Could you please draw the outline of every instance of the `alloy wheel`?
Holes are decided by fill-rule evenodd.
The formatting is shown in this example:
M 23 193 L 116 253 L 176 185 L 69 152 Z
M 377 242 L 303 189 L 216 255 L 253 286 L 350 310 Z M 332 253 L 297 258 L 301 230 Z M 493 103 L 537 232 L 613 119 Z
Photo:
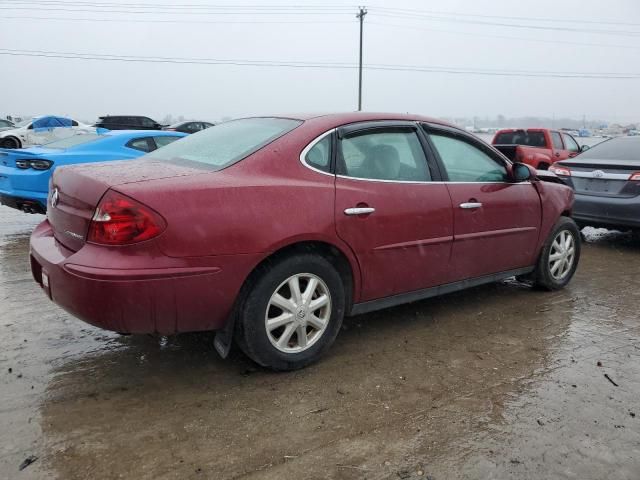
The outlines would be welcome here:
M 567 276 L 571 270 L 574 262 L 575 254 L 575 241 L 573 235 L 567 230 L 561 230 L 554 239 L 551 246 L 549 257 L 549 270 L 552 277 L 557 281 L 561 280 Z
M 317 276 L 309 273 L 302 273 L 291 276 L 279 285 L 269 299 L 265 315 L 265 326 L 269 340 L 274 347 L 283 353 L 299 353 L 306 350 L 318 341 L 326 330 L 331 316 L 331 297 L 329 289 L 323 280 Z

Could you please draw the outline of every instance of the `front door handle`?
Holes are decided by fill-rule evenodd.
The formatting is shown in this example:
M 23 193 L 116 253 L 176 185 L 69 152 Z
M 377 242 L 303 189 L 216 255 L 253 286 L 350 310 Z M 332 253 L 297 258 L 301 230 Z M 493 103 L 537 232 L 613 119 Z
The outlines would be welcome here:
M 352 208 L 348 208 L 344 210 L 345 215 L 353 216 L 356 215 L 367 215 L 372 213 L 375 212 L 375 208 L 369 207 L 354 207 Z
M 465 209 L 476 209 L 482 207 L 482 203 L 478 202 L 468 202 L 466 203 L 461 203 L 459 206 L 460 208 Z

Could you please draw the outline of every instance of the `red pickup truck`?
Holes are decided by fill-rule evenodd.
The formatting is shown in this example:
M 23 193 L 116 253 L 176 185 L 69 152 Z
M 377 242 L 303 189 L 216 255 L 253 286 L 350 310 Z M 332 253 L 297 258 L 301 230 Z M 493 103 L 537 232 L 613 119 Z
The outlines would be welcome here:
M 504 129 L 497 132 L 492 141 L 492 145 L 513 161 L 526 163 L 539 170 L 547 170 L 552 163 L 575 156 L 583 150 L 573 137 L 567 133 L 555 130 L 539 128 L 532 128 L 528 129 Z

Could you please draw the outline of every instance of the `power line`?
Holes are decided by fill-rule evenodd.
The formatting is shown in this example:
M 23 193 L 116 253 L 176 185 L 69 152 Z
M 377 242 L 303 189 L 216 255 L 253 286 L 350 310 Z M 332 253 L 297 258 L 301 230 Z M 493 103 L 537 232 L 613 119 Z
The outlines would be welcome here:
M 600 19 L 596 20 L 574 19 L 570 22 L 566 20 L 551 18 L 531 17 L 511 16 L 463 13 L 459 12 L 450 12 L 434 11 L 400 8 L 392 8 L 377 6 L 372 8 L 382 11 L 403 13 L 435 15 L 459 17 L 480 18 L 491 18 L 507 20 L 538 22 L 563 23 L 579 23 L 581 24 L 612 25 L 631 26 L 640 27 L 640 23 L 633 23 L 614 21 L 608 21 Z
M 423 15 L 397 14 L 393 13 L 377 12 L 377 15 L 391 18 L 407 20 L 441 21 L 446 22 L 461 23 L 477 25 L 496 26 L 512 28 L 527 29 L 550 31 L 571 32 L 597 34 L 628 36 L 640 36 L 640 32 L 615 30 L 589 29 L 570 27 L 557 27 L 534 25 L 529 25 L 510 23 L 484 21 L 480 20 L 470 20 L 462 18 L 447 18 L 435 16 Z
M 67 8 L 40 8 L 39 6 L 38 11 L 65 12 L 102 13 L 112 13 L 154 15 L 162 15 L 166 14 L 177 15 L 242 15 L 246 14 L 257 15 L 342 15 L 346 11 L 339 10 L 311 11 L 307 10 L 301 11 L 294 10 L 288 11 L 283 10 L 277 11 L 255 11 L 251 12 L 243 11 L 224 11 L 206 12 L 182 11 L 178 12 L 174 11 L 150 11 L 128 10 L 103 10 L 89 9 Z M 0 6 L 0 10 L 33 10 L 32 8 L 26 7 L 8 7 Z
M 305 62 L 283 61 L 266 61 L 227 59 L 184 58 L 178 57 L 155 57 L 105 54 L 27 50 L 0 49 L 0 55 L 28 57 L 39 57 L 102 61 L 110 61 L 177 64 L 223 65 L 266 67 L 309 68 L 340 69 L 357 69 L 358 65 L 338 62 Z M 376 64 L 363 65 L 363 69 L 385 71 L 398 71 L 485 75 L 492 76 L 558 78 L 609 79 L 640 79 L 640 73 L 621 73 L 577 72 L 544 72 L 509 70 L 474 69 L 461 67 L 408 65 Z
M 631 49 L 640 50 L 640 46 L 631 45 L 609 44 L 604 44 L 581 42 L 568 41 L 564 39 L 560 42 L 556 40 L 546 40 L 538 38 L 533 38 L 513 36 L 481 33 L 433 29 L 433 28 L 410 25 L 404 25 L 373 21 L 367 23 L 378 26 L 425 31 L 435 33 L 442 33 L 478 37 L 495 38 L 511 40 L 527 41 L 537 43 L 544 43 L 558 45 L 569 45 L 612 48 L 623 49 Z
M 1 3 L 32 5 L 51 5 L 74 6 L 91 6 L 108 8 L 112 7 L 159 8 L 178 8 L 182 9 L 189 8 L 221 9 L 228 10 L 291 10 L 298 10 L 311 9 L 315 10 L 324 9 L 332 9 L 351 10 L 355 7 L 343 4 L 313 4 L 301 5 L 271 4 L 191 4 L 181 3 L 177 4 L 163 3 L 100 2 L 84 1 L 28 0 L 0 0 Z
M 134 23 L 185 24 L 346 24 L 344 23 L 353 24 L 351 20 L 279 20 L 275 19 L 267 20 L 198 20 L 176 19 L 133 19 L 121 18 L 117 19 L 113 18 L 79 18 L 57 17 L 19 16 L 1 16 L 0 20 L 7 19 L 21 19 L 51 21 L 94 22 L 119 23 Z

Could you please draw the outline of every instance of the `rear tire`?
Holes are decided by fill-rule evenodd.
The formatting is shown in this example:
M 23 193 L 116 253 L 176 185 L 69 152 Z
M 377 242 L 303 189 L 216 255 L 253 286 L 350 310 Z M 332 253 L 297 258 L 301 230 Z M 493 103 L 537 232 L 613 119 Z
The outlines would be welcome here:
M 563 216 L 557 221 L 544 244 L 535 269 L 532 276 L 534 286 L 546 290 L 555 290 L 560 289 L 567 285 L 573 276 L 577 268 L 581 250 L 581 236 L 578 227 L 571 218 Z
M 315 362 L 333 343 L 340 329 L 345 311 L 345 291 L 340 275 L 330 262 L 321 256 L 312 254 L 300 254 L 266 265 L 249 288 L 240 310 L 238 346 L 256 363 L 277 370 L 295 370 Z

